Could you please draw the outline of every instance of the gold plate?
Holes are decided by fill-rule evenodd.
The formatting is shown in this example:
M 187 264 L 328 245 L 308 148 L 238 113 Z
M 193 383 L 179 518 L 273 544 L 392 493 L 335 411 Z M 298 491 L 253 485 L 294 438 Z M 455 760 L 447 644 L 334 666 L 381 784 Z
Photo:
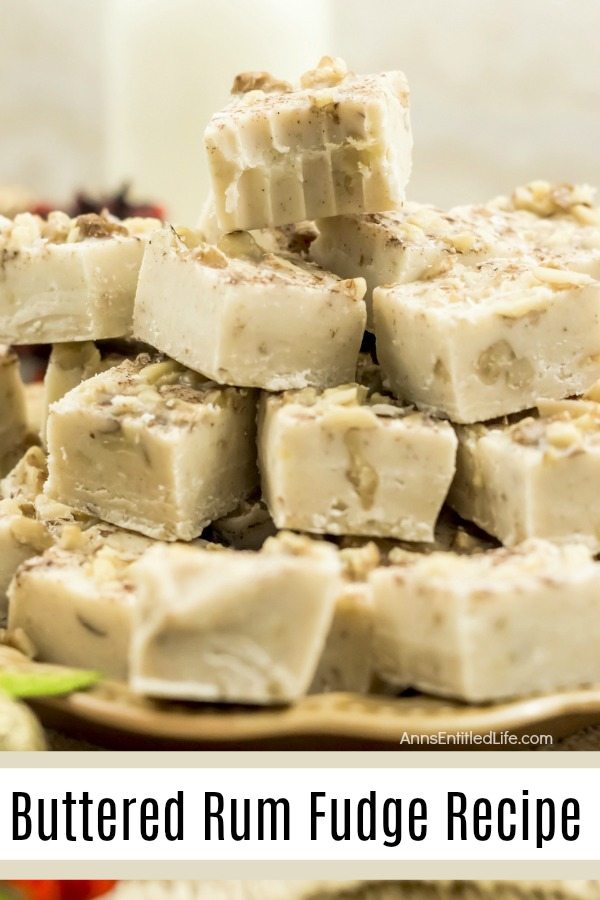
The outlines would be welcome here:
M 413 735 L 459 735 L 458 743 L 445 742 L 444 749 L 511 749 L 506 743 L 472 745 L 464 736 L 466 732 L 484 736 L 489 733 L 548 734 L 557 739 L 600 721 L 600 686 L 554 693 L 487 705 L 469 705 L 419 694 L 390 697 L 338 693 L 309 696 L 292 707 L 260 709 L 154 701 L 134 696 L 123 684 L 103 683 L 97 687 L 65 697 L 37 699 L 30 702 L 45 724 L 73 737 L 117 749 L 440 749 L 426 743 L 410 744 Z M 523 749 L 525 745 L 511 745 L 516 749 Z

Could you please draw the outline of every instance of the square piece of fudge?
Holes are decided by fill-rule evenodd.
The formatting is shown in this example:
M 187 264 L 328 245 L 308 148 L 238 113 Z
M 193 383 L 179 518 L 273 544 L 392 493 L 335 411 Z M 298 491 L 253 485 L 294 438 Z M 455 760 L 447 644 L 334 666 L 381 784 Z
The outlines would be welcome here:
M 18 570 L 9 588 L 9 630 L 22 629 L 33 643 L 37 658 L 42 661 L 94 670 L 109 678 L 125 680 L 127 676 L 133 604 L 135 600 L 134 586 L 129 573 L 131 565 L 154 543 L 147 538 L 103 524 L 82 531 L 76 526 L 65 528 L 59 541 L 42 554 L 26 561 Z
M 0 345 L 0 477 L 6 474 L 17 460 L 25 444 L 28 428 L 24 386 L 21 377 L 18 356 L 6 346 Z
M 473 208 L 464 208 L 455 214 L 429 205 L 407 202 L 398 210 L 375 214 L 338 216 L 317 221 L 318 235 L 309 247 L 309 258 L 343 278 L 364 276 L 367 286 L 368 329 L 373 330 L 372 293 L 375 287 L 430 279 L 447 271 L 454 261 L 470 266 L 491 257 L 513 257 L 527 246 L 508 213 L 481 211 L 478 215 Z
M 384 681 L 470 702 L 482 702 L 600 683 L 600 656 L 597 651 L 597 637 L 600 627 L 600 566 L 582 545 L 558 545 L 540 540 L 523 543 L 519 548 L 494 550 L 469 556 L 441 553 L 404 559 L 402 564 L 378 568 L 370 575 L 375 607 L 375 664 Z
M 265 72 L 247 72 L 235 77 L 232 102 L 211 118 L 204 135 L 218 223 L 224 231 L 245 230 L 291 223 L 347 213 L 374 212 L 397 208 L 402 202 L 411 167 L 412 141 L 409 113 L 409 90 L 405 76 L 398 70 L 375 75 L 358 76 L 349 72 L 342 60 L 324 57 L 317 68 L 304 74 L 298 87 L 274 79 Z
M 293 702 L 306 693 L 313 677 L 329 630 L 341 578 L 336 550 L 322 542 L 285 536 L 269 539 L 261 552 L 226 550 L 215 552 L 200 548 L 177 546 L 152 548 L 132 569 L 138 590 L 131 648 L 131 683 L 134 690 L 144 694 L 214 702 L 269 704 Z
M 600 208 L 595 205 L 595 190 L 588 185 L 554 184 L 544 181 L 534 181 L 516 188 L 509 197 L 498 197 L 482 206 L 473 208 L 480 220 L 484 215 L 494 222 L 499 216 L 513 223 L 541 261 L 550 256 L 558 257 L 567 268 L 588 273 L 596 279 L 600 278 Z M 450 212 L 461 215 L 461 207 Z
M 365 386 L 351 384 L 318 392 L 312 389 L 262 397 L 259 407 L 258 445 L 263 494 L 277 527 L 325 534 L 393 537 L 413 541 L 433 541 L 435 523 L 454 474 L 457 438 L 450 424 L 400 405 L 390 397 L 369 393 Z
M 489 258 L 514 259 L 524 255 L 534 255 L 541 263 L 550 257 L 558 257 L 564 266 L 600 278 L 600 212 L 591 205 L 593 194 L 586 186 L 551 185 L 543 181 L 517 188 L 511 197 L 496 198 L 488 203 L 457 206 L 447 211 L 428 205 L 406 202 L 399 210 L 377 214 L 339 216 L 317 221 L 319 235 L 309 245 L 309 257 L 320 265 L 342 277 L 364 277 L 367 284 L 368 329 L 373 329 L 372 291 L 379 286 L 429 279 L 443 273 L 455 262 L 474 266 Z
M 538 537 L 563 542 L 583 542 L 596 552 L 600 549 L 600 510 L 597 503 L 597 495 L 600 488 L 600 404 L 589 402 L 558 401 L 557 411 L 511 423 L 501 422 L 459 427 L 458 432 L 459 443 L 456 473 L 449 496 L 449 503 L 462 516 L 473 521 L 508 547 L 529 538 Z
M 49 476 L 45 492 L 51 497 L 108 522 L 163 540 L 190 540 L 198 536 L 206 525 L 233 508 L 257 486 L 255 439 L 255 393 L 249 390 L 219 387 L 173 361 L 145 354 L 125 362 L 78 385 L 50 408 L 47 431 Z
M 382 370 L 395 394 L 424 408 L 462 424 L 483 421 L 532 407 L 540 396 L 556 399 L 579 393 L 595 382 L 600 374 L 600 283 L 588 275 L 549 261 L 544 265 L 525 257 L 515 261 L 494 259 L 473 267 L 454 265 L 449 273 L 433 280 L 376 288 L 373 297 L 377 351 Z
M 73 219 L 62 213 L 54 212 L 46 220 L 28 213 L 17 215 L 14 220 L 0 220 L 0 341 L 17 345 L 88 340 L 119 337 L 130 334 L 136 285 L 146 239 L 149 233 L 161 224 L 156 219 L 116 219 L 108 215 L 86 214 Z
M 224 237 L 219 248 L 204 244 L 200 232 L 166 229 L 152 238 L 142 264 L 135 305 L 134 324 L 135 335 L 183 364 L 220 383 L 256 387 L 274 391 L 310 385 L 329 386 L 353 379 L 366 319 L 366 308 L 362 299 L 365 288 L 363 279 L 342 280 L 297 257 L 271 254 L 260 248 L 248 233 Z

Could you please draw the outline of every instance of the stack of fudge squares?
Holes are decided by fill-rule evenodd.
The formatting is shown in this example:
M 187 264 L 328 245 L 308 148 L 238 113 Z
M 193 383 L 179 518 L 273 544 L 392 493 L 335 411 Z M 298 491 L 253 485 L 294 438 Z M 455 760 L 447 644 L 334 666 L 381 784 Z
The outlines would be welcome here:
M 212 185 L 197 228 L 105 215 L 18 215 L 0 225 L 0 430 L 0 603 L 11 641 L 20 636 L 39 660 L 95 669 L 145 695 L 220 703 L 279 704 L 324 691 L 377 692 L 413 688 L 470 702 L 484 702 L 600 683 L 600 350 L 600 216 L 590 187 L 533 182 L 491 202 L 445 210 L 405 200 L 412 150 L 407 79 L 399 72 L 357 77 L 339 59 L 325 58 L 295 86 L 258 71 L 236 77 L 230 103 L 210 120 L 204 138 Z M 32 417 L 13 346 L 52 343 L 41 406 Z

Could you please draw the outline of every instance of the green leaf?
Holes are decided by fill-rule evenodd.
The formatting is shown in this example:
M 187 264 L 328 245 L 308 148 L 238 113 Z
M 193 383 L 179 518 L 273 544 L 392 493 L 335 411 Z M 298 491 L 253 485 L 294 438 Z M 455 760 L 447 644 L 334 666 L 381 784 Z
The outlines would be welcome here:
M 86 689 L 101 681 L 101 675 L 93 671 L 63 668 L 57 667 L 53 669 L 40 667 L 38 671 L 14 669 L 6 669 L 0 670 L 0 691 L 14 698 L 27 698 L 69 694 L 75 691 Z

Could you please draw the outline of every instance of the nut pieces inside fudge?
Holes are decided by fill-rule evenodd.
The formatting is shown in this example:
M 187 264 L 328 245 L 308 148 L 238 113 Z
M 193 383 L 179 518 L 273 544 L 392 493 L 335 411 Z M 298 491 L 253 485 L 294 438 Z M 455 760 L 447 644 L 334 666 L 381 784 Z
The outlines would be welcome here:
M 190 540 L 198 536 L 208 523 L 229 512 L 257 485 L 254 420 L 256 401 L 253 390 L 221 387 L 169 359 L 142 354 L 80 384 L 50 408 L 47 431 L 49 478 L 45 489 L 48 495 L 105 521 L 163 540 Z
M 515 261 L 495 259 L 470 268 L 456 263 L 447 274 L 430 281 L 376 288 L 374 292 L 375 329 L 380 366 L 395 394 L 459 423 L 473 423 L 533 407 L 539 396 L 556 399 L 583 392 L 600 376 L 600 281 L 550 259 L 544 266 L 531 257 Z
M 418 541 L 433 541 L 435 523 L 453 477 L 455 465 L 456 437 L 450 424 L 403 406 L 386 396 L 369 393 L 365 385 L 349 384 L 321 392 L 312 389 L 275 395 L 263 395 L 259 407 L 258 444 L 263 493 L 276 527 L 317 533 L 371 535 Z
M 293 88 L 262 73 L 244 73 L 236 77 L 232 102 L 211 118 L 204 135 L 218 222 L 223 231 L 262 228 L 347 213 L 374 212 L 397 208 L 402 202 L 411 167 L 412 141 L 409 114 L 409 91 L 405 76 L 400 71 L 360 77 L 348 71 L 342 60 L 324 57 L 316 69 L 304 74 L 298 87 Z
M 310 385 L 330 386 L 353 379 L 366 319 L 364 297 L 365 285 L 362 279 L 341 280 L 296 256 L 268 253 L 248 233 L 227 234 L 217 246 L 205 244 L 200 231 L 167 228 L 153 236 L 144 255 L 135 303 L 134 335 L 184 364 L 222 384 L 241 385 L 275 391 Z
M 529 212 L 540 218 L 572 217 L 574 221 L 584 225 L 600 225 L 600 210 L 596 205 L 596 189 L 587 184 L 553 183 L 542 180 L 537 180 L 517 187 L 508 198 L 503 196 L 494 199 L 493 205 L 499 209 Z
M 458 429 L 459 444 L 456 473 L 448 501 L 462 516 L 473 521 L 510 547 L 530 537 L 542 537 L 558 542 L 583 542 L 593 551 L 600 550 L 600 512 L 597 507 L 595 486 L 600 486 L 600 403 L 583 400 L 542 404 L 547 413 L 535 417 L 529 416 L 513 423 L 502 422 L 462 427 Z
M 110 678 L 125 680 L 128 674 L 128 660 L 135 589 L 129 572 L 131 565 L 154 543 L 147 538 L 104 524 L 93 526 L 85 531 L 74 525 L 64 528 L 59 540 L 42 554 L 30 559 L 19 568 L 9 588 L 9 628 L 12 633 L 21 628 L 34 645 L 36 657 L 42 661 L 94 670 Z
M 545 540 L 528 541 L 513 550 L 500 549 L 468 556 L 448 553 L 404 556 L 402 564 L 377 568 L 370 576 L 375 606 L 375 662 L 380 675 L 389 683 L 473 702 L 482 702 L 566 688 L 573 688 L 600 682 L 600 657 L 597 651 L 597 637 L 600 627 L 600 565 L 582 545 L 557 545 Z
M 19 214 L 12 220 L 0 218 L 0 340 L 15 344 L 92 340 L 130 335 L 136 284 L 146 238 L 161 223 L 155 219 L 117 219 L 107 214 L 87 214 L 72 219 L 64 213 L 54 211 L 46 219 L 27 213 Z

